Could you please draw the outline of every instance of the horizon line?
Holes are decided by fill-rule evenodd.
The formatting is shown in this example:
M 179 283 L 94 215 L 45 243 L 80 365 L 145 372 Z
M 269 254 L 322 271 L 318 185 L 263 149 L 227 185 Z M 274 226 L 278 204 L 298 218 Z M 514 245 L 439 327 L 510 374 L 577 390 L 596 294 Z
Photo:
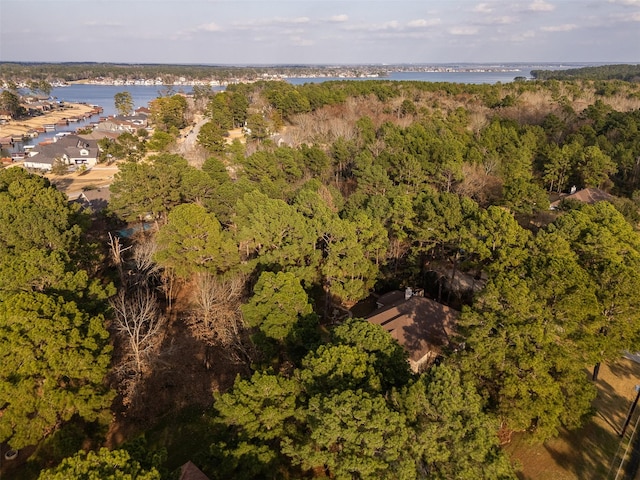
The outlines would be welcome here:
M 485 66 L 494 65 L 598 65 L 638 65 L 640 61 L 629 62 L 625 61 L 543 61 L 497 61 L 475 62 L 464 61 L 434 62 L 402 62 L 394 63 L 378 62 L 344 63 L 340 62 L 330 63 L 321 62 L 313 63 L 301 63 L 297 62 L 289 63 L 211 63 L 191 62 L 187 63 L 177 62 L 170 62 L 98 61 L 89 60 L 77 61 L 50 61 L 28 60 L 0 60 L 0 63 L 33 64 L 45 64 L 49 65 L 64 64 L 93 64 L 139 66 L 191 66 L 214 67 L 235 67 L 239 68 L 260 67 L 264 68 L 283 67 L 331 67 L 335 66 L 348 67 L 383 67 L 406 66 L 441 65 L 481 65 Z

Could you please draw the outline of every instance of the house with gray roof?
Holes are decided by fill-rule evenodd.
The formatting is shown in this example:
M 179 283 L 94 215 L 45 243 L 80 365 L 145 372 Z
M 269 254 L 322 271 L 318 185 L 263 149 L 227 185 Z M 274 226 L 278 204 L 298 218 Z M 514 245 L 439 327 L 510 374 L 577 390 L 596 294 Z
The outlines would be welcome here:
M 100 188 L 82 191 L 75 201 L 85 208 L 90 208 L 94 213 L 100 212 L 106 208 L 109 202 L 111 195 L 111 193 L 108 187 L 98 187 Z
M 141 113 L 137 114 L 124 116 L 124 115 L 111 116 L 99 122 L 99 124 L 94 128 L 99 131 L 122 133 L 127 132 L 134 133 L 139 129 L 148 127 L 148 115 Z
M 24 158 L 24 167 L 46 171 L 50 171 L 58 158 L 66 164 L 72 166 L 86 165 L 88 167 L 96 166 L 99 150 L 97 141 L 84 138 L 78 135 L 67 135 L 57 138 L 53 143 L 45 144 L 41 144 L 32 149 L 28 158 Z

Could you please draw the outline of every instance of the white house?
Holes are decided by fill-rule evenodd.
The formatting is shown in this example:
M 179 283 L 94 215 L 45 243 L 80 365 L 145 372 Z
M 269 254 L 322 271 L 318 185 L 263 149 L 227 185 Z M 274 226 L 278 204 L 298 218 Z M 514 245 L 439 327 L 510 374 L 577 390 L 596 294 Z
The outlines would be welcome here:
M 58 138 L 54 143 L 48 144 L 41 144 L 32 149 L 29 153 L 29 157 L 24 159 L 24 167 L 46 171 L 50 171 L 56 159 L 59 159 L 69 166 L 85 165 L 89 168 L 97 164 L 99 148 L 96 140 L 87 139 L 77 135 L 68 135 Z

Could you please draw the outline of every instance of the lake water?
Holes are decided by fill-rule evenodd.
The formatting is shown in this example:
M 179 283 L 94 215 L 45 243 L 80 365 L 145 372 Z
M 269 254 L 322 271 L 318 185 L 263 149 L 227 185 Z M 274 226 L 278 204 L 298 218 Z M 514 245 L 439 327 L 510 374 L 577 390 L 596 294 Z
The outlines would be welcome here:
M 110 116 L 116 114 L 114 98 L 115 94 L 126 91 L 130 93 L 134 104 L 134 108 L 147 107 L 150 102 L 161 95 L 166 93 L 168 87 L 160 86 L 129 85 L 123 86 L 80 84 L 73 84 L 68 86 L 52 88 L 51 97 L 56 100 L 71 103 L 85 103 L 91 105 L 100 105 L 103 109 L 103 113 L 65 126 L 56 126 L 56 130 L 52 132 L 41 133 L 37 138 L 31 139 L 24 143 L 15 145 L 11 150 L 13 152 L 22 150 L 23 145 L 36 144 L 54 137 L 59 132 L 72 132 L 80 128 L 89 126 L 91 123 L 98 122 L 100 116 Z M 176 93 L 180 91 L 188 93 L 192 90 L 190 86 L 171 86 L 172 90 Z
M 53 88 L 51 95 L 58 100 L 75 103 L 84 103 L 98 105 L 104 109 L 102 116 L 109 116 L 116 113 L 114 102 L 114 97 L 116 93 L 127 91 L 131 94 L 135 108 L 148 106 L 149 102 L 158 97 L 161 93 L 166 94 L 167 87 L 162 86 L 126 85 L 119 86 L 84 84 L 74 84 L 69 86 Z M 530 77 L 531 68 L 508 72 L 393 72 L 384 77 L 370 78 L 353 78 L 321 77 L 317 78 L 297 77 L 285 78 L 287 82 L 295 85 L 312 82 L 317 83 L 332 80 L 386 80 L 409 81 L 444 82 L 475 84 L 484 84 L 505 83 L 512 82 L 516 76 Z M 173 91 L 188 93 L 192 90 L 190 86 L 172 86 Z
M 73 84 L 68 86 L 53 88 L 51 96 L 58 100 L 73 103 L 84 103 L 101 106 L 104 110 L 101 116 L 110 116 L 116 114 L 114 96 L 118 93 L 127 91 L 131 94 L 134 104 L 134 108 L 143 107 L 147 107 L 150 101 L 166 93 L 168 87 L 160 86 L 128 85 L 117 86 L 107 85 L 79 84 Z M 174 93 L 180 92 L 189 93 L 193 89 L 189 86 L 171 86 Z
M 116 114 L 114 99 L 115 94 L 126 91 L 131 94 L 135 108 L 142 107 L 147 107 L 150 102 L 162 94 L 166 94 L 169 87 L 174 92 L 190 93 L 192 88 L 188 86 L 170 86 L 122 85 L 118 86 L 108 85 L 80 84 L 73 84 L 68 86 L 52 88 L 51 96 L 59 101 L 97 105 L 103 107 L 103 113 L 99 116 L 108 116 Z M 386 77 L 368 78 L 318 77 L 319 78 L 297 77 L 285 78 L 287 82 L 296 85 L 307 83 L 317 83 L 334 80 L 385 80 L 408 81 L 443 82 L 474 84 L 491 84 L 512 82 L 516 76 L 530 77 L 531 68 L 524 68 L 519 71 L 503 72 L 392 72 Z M 64 126 L 57 126 L 55 131 L 40 134 L 36 139 L 31 139 L 25 145 L 34 144 L 53 138 L 56 133 L 75 130 L 87 126 L 93 122 L 97 122 L 99 117 L 97 116 Z M 21 151 L 22 146 L 18 144 L 11 151 Z M 218 86 L 215 90 L 221 90 Z

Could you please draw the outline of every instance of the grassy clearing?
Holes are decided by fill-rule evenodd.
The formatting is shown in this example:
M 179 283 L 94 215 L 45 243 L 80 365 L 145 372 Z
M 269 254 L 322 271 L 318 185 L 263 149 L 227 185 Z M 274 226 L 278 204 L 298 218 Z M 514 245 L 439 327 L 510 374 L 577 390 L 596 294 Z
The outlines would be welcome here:
M 614 478 L 634 423 L 630 425 L 622 445 L 619 435 L 636 393 L 634 389 L 635 385 L 640 384 L 640 364 L 626 358 L 609 365 L 602 365 L 597 383 L 599 391 L 594 405 L 597 413 L 583 428 L 575 431 L 561 431 L 560 435 L 542 445 L 530 445 L 524 435 L 514 435 L 512 441 L 505 448 L 512 459 L 519 467 L 518 477 L 522 480 L 574 480 Z

